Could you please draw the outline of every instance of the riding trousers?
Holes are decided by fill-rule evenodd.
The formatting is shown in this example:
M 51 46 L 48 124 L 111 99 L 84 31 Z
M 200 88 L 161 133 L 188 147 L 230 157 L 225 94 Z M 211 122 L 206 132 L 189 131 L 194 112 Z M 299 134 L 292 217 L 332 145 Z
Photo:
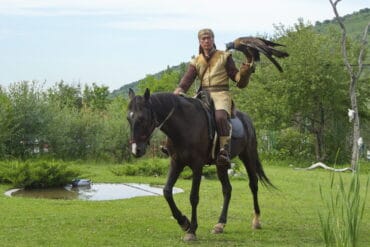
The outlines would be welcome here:
M 221 109 L 223 110 L 216 110 L 215 113 L 215 118 L 216 122 L 217 132 L 219 136 L 229 136 L 230 130 L 230 125 L 228 119 L 229 118 L 228 114 L 225 110 Z

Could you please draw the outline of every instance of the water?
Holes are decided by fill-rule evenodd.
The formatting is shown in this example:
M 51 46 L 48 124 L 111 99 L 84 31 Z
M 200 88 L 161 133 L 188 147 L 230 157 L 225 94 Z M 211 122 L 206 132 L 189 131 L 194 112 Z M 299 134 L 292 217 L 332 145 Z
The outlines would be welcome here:
M 125 199 L 129 198 L 145 196 L 163 196 L 163 186 L 151 186 L 147 184 L 127 183 L 122 184 L 104 183 L 98 183 L 96 184 L 91 184 L 91 186 L 77 187 L 73 187 L 70 185 L 63 188 L 45 189 L 35 189 L 31 190 L 15 189 L 5 192 L 5 195 L 10 196 L 20 197 L 43 198 L 51 199 L 78 200 L 98 201 L 111 200 Z M 183 190 L 179 188 L 174 188 L 173 191 L 174 194 L 183 192 Z

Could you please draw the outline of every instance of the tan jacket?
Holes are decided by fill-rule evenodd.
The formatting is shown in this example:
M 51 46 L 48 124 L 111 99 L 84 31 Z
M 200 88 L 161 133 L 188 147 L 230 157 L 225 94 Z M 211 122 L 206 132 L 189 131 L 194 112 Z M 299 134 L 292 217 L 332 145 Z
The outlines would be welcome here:
M 190 61 L 190 64 L 195 67 L 199 78 L 202 82 L 202 88 L 205 89 L 215 87 L 215 88 L 220 87 L 225 87 L 224 90 L 228 90 L 228 82 L 229 78 L 228 74 L 226 70 L 226 66 L 227 58 L 231 55 L 229 52 L 219 51 L 217 50 L 212 56 L 208 63 L 202 53 L 195 58 Z
M 211 56 L 207 63 L 207 61 L 203 54 L 199 54 L 198 56 L 191 60 L 188 70 L 181 80 L 178 88 L 185 93 L 190 87 L 196 78 L 197 76 L 201 81 L 202 90 L 208 91 L 214 101 L 216 110 L 226 110 L 230 116 L 231 112 L 231 95 L 229 91 L 229 78 L 236 82 L 238 87 L 244 88 L 248 83 L 251 72 L 251 69 L 242 72 L 237 69 L 230 53 L 228 52 L 216 50 Z

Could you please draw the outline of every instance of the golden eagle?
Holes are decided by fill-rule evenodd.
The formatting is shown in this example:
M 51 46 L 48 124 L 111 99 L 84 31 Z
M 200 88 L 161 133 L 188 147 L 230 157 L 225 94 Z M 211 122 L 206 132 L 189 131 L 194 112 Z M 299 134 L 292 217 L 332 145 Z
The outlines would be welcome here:
M 279 63 L 275 59 L 273 56 L 280 58 L 284 58 L 289 56 L 288 52 L 281 51 L 274 48 L 276 46 L 285 46 L 262 38 L 254 37 L 240 37 L 233 41 L 226 44 L 226 50 L 234 49 L 243 52 L 247 58 L 248 62 L 256 61 L 260 61 L 260 53 L 264 54 L 277 68 L 281 73 L 283 70 Z

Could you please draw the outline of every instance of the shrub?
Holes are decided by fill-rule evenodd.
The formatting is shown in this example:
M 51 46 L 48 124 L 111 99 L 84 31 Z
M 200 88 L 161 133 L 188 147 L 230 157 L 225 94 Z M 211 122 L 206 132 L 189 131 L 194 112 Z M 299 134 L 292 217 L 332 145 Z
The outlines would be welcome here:
M 121 167 L 117 167 L 113 169 L 111 169 L 112 173 L 118 176 L 124 176 L 122 175 L 133 176 L 162 176 L 166 175 L 168 170 L 169 160 L 164 159 L 154 158 L 153 159 L 147 158 L 149 159 L 144 159 L 132 164 L 127 164 Z
M 166 176 L 168 172 L 169 166 L 169 159 L 152 158 L 148 158 L 146 159 L 142 159 L 132 164 L 129 164 L 111 169 L 111 172 L 117 176 Z M 203 176 L 209 178 L 213 178 L 217 177 L 216 174 L 216 169 L 217 168 L 214 166 L 203 168 Z M 181 178 L 188 179 L 192 179 L 192 172 L 189 167 L 185 167 L 183 171 L 180 176 Z
M 11 162 L 4 162 L 0 163 L 0 181 L 7 183 L 11 183 L 15 187 L 21 187 L 26 189 L 39 188 L 43 188 L 60 187 L 65 185 L 71 182 L 72 180 L 80 175 L 78 171 L 68 168 L 67 165 L 58 162 L 52 161 L 50 162 L 46 161 L 30 162 L 32 161 L 20 162 L 15 161 Z

